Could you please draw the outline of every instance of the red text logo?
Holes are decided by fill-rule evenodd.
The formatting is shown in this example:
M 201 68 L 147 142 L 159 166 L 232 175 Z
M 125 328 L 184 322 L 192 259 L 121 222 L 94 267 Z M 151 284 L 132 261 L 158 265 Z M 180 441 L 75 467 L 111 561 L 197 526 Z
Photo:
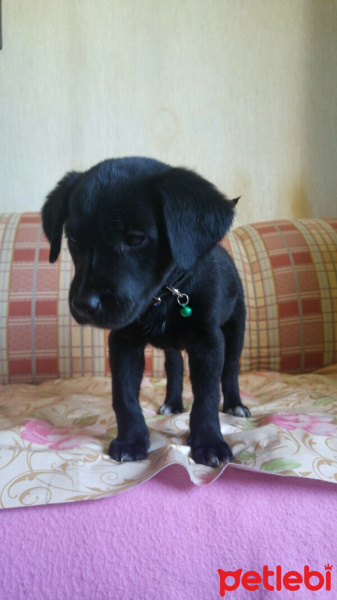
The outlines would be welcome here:
M 283 589 L 294 591 L 298 590 L 302 585 L 312 591 L 317 591 L 323 588 L 329 592 L 331 589 L 331 571 L 333 565 L 326 564 L 324 574 L 316 570 L 311 570 L 307 564 L 304 567 L 303 575 L 297 571 L 290 571 L 283 573 L 280 565 L 276 566 L 275 571 L 270 569 L 266 564 L 263 567 L 262 575 L 255 571 L 248 571 L 242 574 L 242 568 L 235 571 L 225 571 L 218 568 L 218 572 L 220 579 L 220 596 L 224 597 L 226 593 L 236 590 L 240 585 L 245 589 L 249 591 L 255 591 L 262 587 L 269 591 L 279 591 Z

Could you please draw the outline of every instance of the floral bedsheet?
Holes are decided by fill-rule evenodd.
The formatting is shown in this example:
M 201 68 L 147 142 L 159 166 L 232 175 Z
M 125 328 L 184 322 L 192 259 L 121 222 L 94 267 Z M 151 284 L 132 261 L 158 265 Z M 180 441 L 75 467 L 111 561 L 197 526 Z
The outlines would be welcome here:
M 147 480 L 169 464 L 177 463 L 184 466 L 194 484 L 203 485 L 211 483 L 228 468 L 243 468 L 281 475 L 310 478 L 337 483 L 337 364 L 311 374 L 289 375 L 270 372 L 258 372 L 240 375 L 240 385 L 243 402 L 251 408 L 252 418 L 244 419 L 220 413 L 221 431 L 233 450 L 234 462 L 215 469 L 196 464 L 191 457 L 187 443 L 189 418 L 192 396 L 189 380 L 185 380 L 184 393 L 185 412 L 174 416 L 157 415 L 158 407 L 163 403 L 165 394 L 165 380 L 143 379 L 141 393 L 141 404 L 150 433 L 150 450 L 147 460 L 131 463 L 118 463 L 108 458 L 107 451 L 111 439 L 116 436 L 116 423 L 111 406 L 111 383 L 109 377 L 89 377 L 49 381 L 37 385 L 17 384 L 0 387 L 0 507 L 4 508 L 94 499 L 122 492 Z

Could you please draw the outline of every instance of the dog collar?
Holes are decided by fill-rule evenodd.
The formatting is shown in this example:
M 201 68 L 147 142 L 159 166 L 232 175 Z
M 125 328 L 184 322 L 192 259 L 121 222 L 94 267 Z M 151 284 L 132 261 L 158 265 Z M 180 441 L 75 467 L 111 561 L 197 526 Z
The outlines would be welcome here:
M 181 292 L 179 288 L 185 285 L 192 277 L 194 272 L 191 271 L 187 273 L 181 273 L 175 278 L 174 282 L 170 285 L 166 285 L 158 294 L 158 296 L 152 296 L 155 301 L 154 306 L 156 307 L 160 307 L 164 299 L 172 295 L 177 298 L 177 302 L 181 308 L 180 311 L 180 315 L 184 317 L 190 317 L 192 314 L 192 309 L 188 306 L 189 302 L 189 296 L 186 294 Z

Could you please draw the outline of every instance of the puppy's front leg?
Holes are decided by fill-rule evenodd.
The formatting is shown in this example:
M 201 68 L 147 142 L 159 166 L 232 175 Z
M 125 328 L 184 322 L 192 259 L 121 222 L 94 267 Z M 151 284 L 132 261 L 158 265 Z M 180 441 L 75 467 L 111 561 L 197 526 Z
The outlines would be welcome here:
M 189 355 L 190 375 L 194 397 L 190 420 L 190 434 L 188 442 L 191 447 L 193 460 L 198 463 L 214 467 L 218 466 L 221 461 L 229 462 L 233 457 L 232 451 L 222 437 L 219 420 L 220 384 L 221 376 L 224 360 L 224 339 L 221 330 L 216 330 L 211 332 L 201 340 L 196 342 L 187 350 Z
M 144 346 L 132 343 L 119 332 L 112 331 L 109 337 L 109 352 L 112 377 L 113 408 L 116 415 L 118 430 L 117 438 L 111 442 L 108 452 L 111 458 L 121 462 L 139 460 L 147 457 L 149 442 L 149 435 L 139 403 L 139 393 L 144 367 Z

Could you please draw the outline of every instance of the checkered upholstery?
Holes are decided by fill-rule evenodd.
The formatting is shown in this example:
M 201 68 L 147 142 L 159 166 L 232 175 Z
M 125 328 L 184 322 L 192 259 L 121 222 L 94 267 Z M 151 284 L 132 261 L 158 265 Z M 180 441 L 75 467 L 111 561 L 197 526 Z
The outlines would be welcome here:
M 237 228 L 229 234 L 224 243 L 234 259 L 243 283 L 247 309 L 246 335 L 241 361 L 241 370 L 272 370 L 286 372 L 308 372 L 333 363 L 337 361 L 337 219 L 324 220 L 304 219 L 252 224 Z
M 337 219 L 303 219 L 253 224 L 240 227 L 232 231 L 223 242 L 233 257 L 243 282 L 247 309 L 247 318 L 244 348 L 241 359 L 241 370 L 271 370 L 291 372 L 307 372 L 337 361 L 337 286 L 336 275 L 337 253 Z M 0 219 L 0 382 L 35 382 L 51 378 L 80 376 L 85 374 L 104 375 L 109 373 L 107 346 L 107 332 L 78 326 L 70 316 L 67 301 L 69 285 L 72 277 L 71 259 L 64 241 L 59 261 L 51 266 L 48 261 L 49 245 L 42 232 L 39 213 L 3 214 Z M 146 352 L 146 373 L 158 377 L 164 374 L 162 351 L 147 347 Z

